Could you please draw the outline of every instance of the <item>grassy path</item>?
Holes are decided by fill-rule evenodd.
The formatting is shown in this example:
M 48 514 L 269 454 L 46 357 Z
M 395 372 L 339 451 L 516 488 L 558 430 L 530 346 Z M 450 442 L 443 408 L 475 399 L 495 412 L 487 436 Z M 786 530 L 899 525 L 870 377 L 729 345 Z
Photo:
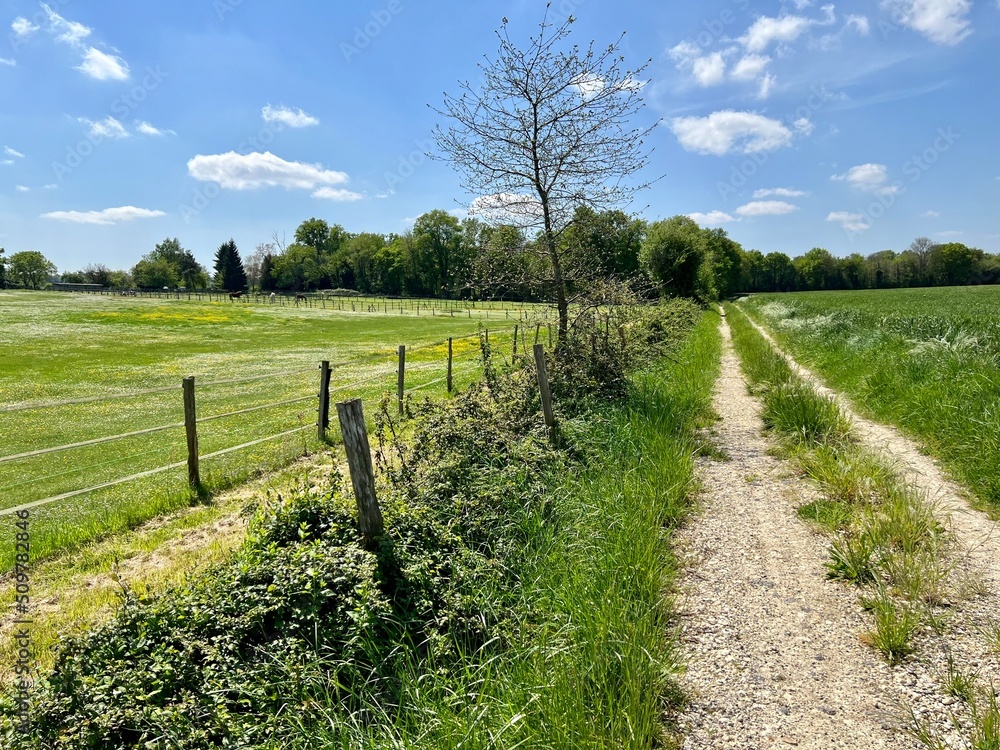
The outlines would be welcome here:
M 692 697 L 682 721 L 686 730 L 686 748 L 781 747 L 874 749 L 920 747 L 903 729 L 906 717 L 897 708 L 898 695 L 888 667 L 855 637 L 867 625 L 850 592 L 826 583 L 826 545 L 797 515 L 797 506 L 815 499 L 816 491 L 806 480 L 790 475 L 787 464 L 773 456 L 771 442 L 763 437 L 759 403 L 749 395 L 732 346 L 728 325 L 723 321 L 725 348 L 713 405 L 721 420 L 713 431 L 713 441 L 726 460 L 704 459 L 698 471 L 705 490 L 701 513 L 677 538 L 686 569 L 680 602 L 687 648 L 687 671 L 682 685 Z

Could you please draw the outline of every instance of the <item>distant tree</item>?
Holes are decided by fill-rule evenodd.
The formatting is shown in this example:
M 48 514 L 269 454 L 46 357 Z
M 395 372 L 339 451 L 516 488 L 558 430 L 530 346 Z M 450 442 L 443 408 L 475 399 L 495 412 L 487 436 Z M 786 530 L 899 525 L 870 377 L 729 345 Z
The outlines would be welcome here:
M 330 227 L 326 221 L 314 217 L 302 222 L 296 230 L 294 235 L 295 243 L 315 248 L 317 251 L 324 252 L 327 250 L 327 244 L 330 237 Z
M 449 296 L 452 290 L 461 284 L 457 283 L 464 273 L 467 259 L 460 222 L 456 217 L 442 210 L 434 210 L 420 216 L 416 221 L 413 228 L 417 266 L 420 270 L 425 286 L 429 293 L 436 295 Z
M 817 247 L 812 249 L 804 255 L 795 259 L 794 264 L 807 289 L 816 290 L 832 289 L 837 287 L 838 277 L 837 261 L 826 249 Z
M 641 248 L 641 263 L 652 281 L 659 285 L 664 294 L 691 297 L 707 300 L 715 297 L 716 291 L 710 279 L 710 266 L 706 269 L 708 256 L 705 238 L 698 224 L 687 216 L 675 216 L 669 219 L 651 224 Z
M 916 237 L 907 249 L 917 257 L 918 275 L 918 284 L 926 283 L 928 272 L 928 266 L 931 251 L 935 245 L 932 240 L 926 237 Z
M 619 210 L 611 210 L 598 212 L 587 206 L 579 206 L 574 213 L 573 219 L 560 238 L 561 251 L 566 261 L 566 276 L 578 281 L 582 279 L 611 278 L 628 279 L 640 273 L 639 252 L 646 230 L 646 223 Z
M 643 142 L 655 126 L 633 129 L 629 120 L 643 109 L 641 80 L 646 66 L 629 71 L 621 67 L 620 40 L 596 50 L 593 43 L 583 49 L 567 44 L 573 17 L 558 26 L 549 21 L 550 2 L 538 32 L 523 50 L 512 40 L 506 18 L 497 34 L 500 44 L 497 58 L 481 63 L 477 83 L 460 83 L 460 96 L 446 96 L 441 114 L 454 124 L 435 130 L 437 146 L 463 177 L 463 188 L 479 198 L 471 207 L 490 223 L 511 223 L 540 230 L 539 246 L 547 257 L 558 308 L 560 341 L 564 340 L 568 325 L 568 299 L 560 239 L 580 205 L 599 211 L 628 204 L 636 192 L 647 185 L 633 183 L 634 176 L 648 162 L 649 152 Z
M 6 288 L 6 266 L 7 260 L 3 257 L 5 253 L 5 248 L 0 247 L 0 289 Z
M 321 260 L 316 247 L 295 243 L 287 247 L 284 253 L 272 259 L 273 267 L 273 274 L 278 288 L 296 291 L 316 290 L 323 276 Z
M 738 291 L 743 273 L 742 265 L 743 254 L 741 245 L 730 238 L 725 230 L 721 228 L 702 229 L 703 236 L 715 286 L 719 295 L 726 296 Z
M 867 287 L 867 268 L 865 258 L 856 252 L 844 258 L 840 259 L 838 263 L 838 274 L 843 287 L 847 289 L 861 289 Z
M 796 290 L 798 277 L 796 268 L 792 260 L 787 254 L 779 252 L 770 252 L 764 258 L 764 272 L 767 279 L 767 290 L 784 292 Z
M 79 271 L 75 272 L 65 272 L 61 274 L 60 279 L 61 283 L 89 283 L 87 279 L 82 272 Z
M 153 251 L 143 257 L 143 260 L 154 261 L 162 260 L 170 265 L 176 278 L 174 286 L 182 284 L 189 289 L 196 289 L 207 288 L 209 282 L 207 270 L 194 258 L 192 253 L 181 246 L 177 238 L 166 238 L 155 246 Z
M 513 225 L 488 225 L 471 218 L 463 222 L 464 242 L 470 252 L 469 268 L 466 277 L 466 288 L 473 297 L 488 299 L 501 299 L 511 296 L 530 298 L 532 291 L 532 280 L 543 277 L 543 272 L 533 270 L 532 265 L 540 262 L 528 247 L 523 229 Z
M 244 263 L 244 268 L 246 272 L 248 285 L 252 288 L 261 288 L 261 274 L 264 257 L 275 253 L 275 246 L 271 243 L 259 243 L 252 254 L 248 257 Z
M 896 262 L 896 253 L 891 250 L 884 250 L 869 255 L 866 259 L 866 264 L 868 280 L 868 286 L 872 288 L 883 288 L 896 286 L 898 282 L 898 268 Z
M 160 289 L 164 287 L 173 288 L 179 286 L 180 278 L 174 265 L 164 258 L 147 258 L 139 261 L 133 268 L 131 272 L 135 285 L 140 288 L 151 289 Z
M 930 250 L 928 258 L 928 270 L 931 278 L 936 285 L 963 285 L 971 282 L 977 258 L 976 252 L 962 243 L 948 243 L 940 245 L 936 245 Z
M 8 262 L 9 266 L 9 275 L 14 282 L 31 289 L 39 289 L 45 286 L 49 276 L 54 275 L 57 271 L 56 266 L 38 251 L 23 251 L 11 255 Z
M 270 292 L 277 288 L 277 280 L 274 274 L 273 261 L 273 256 L 269 253 L 265 254 L 261 262 L 259 284 L 261 291 Z
M 245 290 L 247 286 L 247 276 L 235 242 L 231 239 L 220 246 L 216 253 L 214 263 L 214 284 L 216 288 L 233 292 Z

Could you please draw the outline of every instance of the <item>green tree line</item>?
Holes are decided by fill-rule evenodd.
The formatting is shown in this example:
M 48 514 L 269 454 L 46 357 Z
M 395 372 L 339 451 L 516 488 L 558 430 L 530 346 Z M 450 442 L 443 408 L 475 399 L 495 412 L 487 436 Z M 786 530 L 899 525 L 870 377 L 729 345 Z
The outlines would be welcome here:
M 312 217 L 298 225 L 292 243 L 264 242 L 243 258 L 233 239 L 219 246 L 211 273 L 175 238 L 166 238 L 127 271 L 96 264 L 62 275 L 62 281 L 96 283 L 111 288 L 172 288 L 303 292 L 338 289 L 373 294 L 492 299 L 552 300 L 556 297 L 550 252 L 540 239 L 513 225 L 490 224 L 473 217 L 462 220 L 441 209 L 420 215 L 410 230 L 400 234 L 350 233 L 341 226 Z M 564 282 L 572 293 L 601 278 L 632 282 L 639 288 L 651 284 L 666 296 L 686 296 L 708 301 L 736 293 L 964 285 L 1000 283 L 1000 256 L 956 242 L 936 243 L 921 236 L 902 251 L 884 250 L 864 256 L 857 253 L 839 259 L 818 246 L 794 258 L 784 253 L 746 250 L 722 229 L 709 229 L 682 215 L 652 223 L 617 210 L 598 212 L 582 206 L 557 238 Z M 40 289 L 57 271 L 37 250 L 4 255 L 0 250 L 0 283 Z

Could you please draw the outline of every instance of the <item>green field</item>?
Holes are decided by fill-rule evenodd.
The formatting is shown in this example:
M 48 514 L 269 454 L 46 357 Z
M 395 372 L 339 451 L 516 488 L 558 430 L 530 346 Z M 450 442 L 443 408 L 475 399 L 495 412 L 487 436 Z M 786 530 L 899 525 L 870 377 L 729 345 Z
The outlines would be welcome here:
M 545 320 L 545 307 L 488 305 L 472 309 L 405 308 L 371 313 L 313 307 L 26 292 L 0 292 L 0 456 L 5 457 L 183 422 L 182 378 L 195 376 L 199 419 L 240 411 L 244 413 L 199 424 L 199 451 L 201 456 L 299 428 L 294 434 L 202 461 L 202 480 L 208 492 L 243 481 L 253 474 L 285 463 L 293 456 L 322 447 L 314 430 L 320 361 L 332 362 L 331 401 L 360 396 L 372 410 L 383 394 L 396 388 L 397 345 L 408 346 L 406 387 L 414 396 L 444 393 L 448 337 L 455 337 L 455 385 L 462 388 L 478 373 L 478 329 L 492 326 L 491 341 L 506 350 L 516 318 L 534 332 L 533 320 Z M 186 460 L 183 426 L 46 455 L 0 462 L 0 511 Z M 32 555 L 34 559 L 136 524 L 193 500 L 184 467 L 32 509 Z M 0 545 L 0 571 L 12 565 L 13 543 Z
M 950 472 L 989 507 L 1000 510 L 1000 287 L 962 287 L 948 288 L 755 295 L 742 301 L 741 308 L 770 330 L 788 351 L 823 377 L 833 387 L 848 394 L 863 412 L 877 419 L 900 426 L 944 462 Z

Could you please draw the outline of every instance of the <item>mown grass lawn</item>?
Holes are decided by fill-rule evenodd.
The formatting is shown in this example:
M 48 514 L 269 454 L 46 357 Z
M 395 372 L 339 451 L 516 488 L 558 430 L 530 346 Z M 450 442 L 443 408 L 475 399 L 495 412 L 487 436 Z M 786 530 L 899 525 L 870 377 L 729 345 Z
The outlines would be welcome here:
M 773 332 L 783 345 L 805 364 L 817 370 L 830 385 L 848 394 L 862 411 L 875 418 L 899 426 L 918 439 L 988 506 L 1000 510 L 1000 287 L 945 288 L 755 295 L 740 306 Z
M 486 320 L 484 315 L 354 313 L 322 308 L 6 291 L 0 295 L 0 456 L 10 456 L 66 444 L 183 422 L 182 378 L 195 376 L 199 419 L 300 398 L 298 402 L 207 422 L 199 426 L 199 450 L 203 455 L 303 426 L 299 433 L 203 462 L 202 479 L 207 491 L 217 490 L 287 462 L 293 456 L 322 446 L 309 426 L 315 424 L 320 361 L 331 361 L 333 401 L 360 396 L 372 410 L 386 391 L 395 390 L 397 345 L 407 345 L 407 388 L 418 388 L 413 395 L 445 394 L 445 376 L 448 337 L 455 340 L 455 385 L 462 388 L 477 374 L 478 328 L 495 325 L 490 341 L 509 349 L 513 320 Z M 47 455 L 0 463 L 0 511 L 185 460 L 184 428 L 174 429 Z M 32 557 L 36 558 L 136 524 L 192 501 L 183 468 L 32 509 Z M 13 536 L 0 543 L 0 571 L 12 567 Z M 47 404 L 94 398 L 101 400 L 52 406 Z M 168 390 L 139 396 L 127 394 L 153 389 Z M 531 311 L 544 319 L 544 306 Z

